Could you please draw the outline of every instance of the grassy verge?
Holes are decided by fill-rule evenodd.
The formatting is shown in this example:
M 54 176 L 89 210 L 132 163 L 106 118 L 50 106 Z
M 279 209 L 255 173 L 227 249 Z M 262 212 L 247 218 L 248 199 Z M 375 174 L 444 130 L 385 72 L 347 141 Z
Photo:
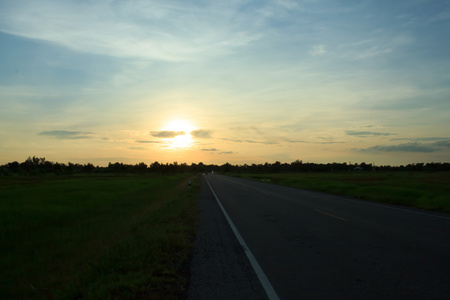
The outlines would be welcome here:
M 405 173 L 401 172 L 386 173 L 382 172 L 367 172 L 353 173 L 348 173 L 306 173 L 284 174 L 237 174 L 236 176 L 295 187 L 350 196 L 368 200 L 414 207 L 424 209 L 445 212 L 450 212 L 450 172 L 438 172 L 434 173 L 420 172 Z
M 197 219 L 197 197 L 199 189 L 199 177 L 194 177 L 191 190 L 187 188 L 188 175 L 164 176 L 82 176 L 63 178 L 44 178 L 20 177 L 0 178 L 0 264 L 2 268 L 0 276 L 0 299 L 7 299 L 178 299 L 183 297 L 187 286 L 189 256 L 192 249 Z

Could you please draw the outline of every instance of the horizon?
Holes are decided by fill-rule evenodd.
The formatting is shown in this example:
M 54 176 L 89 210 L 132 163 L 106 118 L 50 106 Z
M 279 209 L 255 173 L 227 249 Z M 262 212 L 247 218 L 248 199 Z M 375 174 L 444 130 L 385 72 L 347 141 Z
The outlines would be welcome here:
M 133 2 L 95 1 L 6 1 L 0 4 L 0 165 L 34 156 L 57 162 L 91 163 L 96 166 L 106 166 L 110 163 L 136 164 L 140 162 L 226 164 L 261 164 L 278 161 L 289 163 L 299 160 L 314 163 L 371 163 L 396 166 L 418 163 L 445 163 L 450 161 L 450 41 L 447 30 L 450 26 L 450 4 L 446 1 L 365 1 L 361 3 L 326 0 L 237 1 L 221 3 L 137 1 Z
M 189 167 L 202 165 L 207 166 L 216 166 L 220 167 L 228 164 L 232 166 L 242 167 L 247 166 L 262 166 L 266 164 L 273 165 L 278 163 L 281 165 L 292 165 L 298 163 L 306 165 L 310 164 L 315 165 L 346 165 L 350 167 L 364 165 L 374 167 L 393 167 L 395 168 L 405 166 L 416 166 L 420 165 L 424 166 L 431 165 L 443 165 L 450 164 L 450 162 L 418 162 L 406 164 L 393 165 L 387 164 L 377 164 L 374 162 L 368 162 L 364 161 L 360 162 L 329 162 L 321 163 L 309 161 L 305 161 L 298 159 L 292 162 L 282 161 L 273 161 L 271 162 L 267 161 L 263 163 L 249 163 L 235 164 L 227 162 L 219 164 L 211 163 L 209 164 L 201 162 L 179 162 L 181 161 L 164 162 L 156 160 L 148 162 L 142 161 L 134 163 L 125 163 L 118 161 L 111 161 L 104 165 L 94 164 L 90 162 L 80 163 L 75 161 L 63 162 L 49 160 L 44 157 L 29 156 L 23 161 L 12 161 L 4 164 L 0 164 L 0 167 L 4 166 L 8 167 L 8 164 L 13 163 L 21 164 L 29 160 L 38 159 L 39 163 L 48 162 L 55 164 L 69 165 L 70 164 L 85 166 L 90 164 L 95 167 L 106 168 L 117 163 L 129 166 L 137 166 L 144 163 L 148 169 L 152 164 L 157 163 L 161 165 L 176 165 L 180 166 L 185 165 Z

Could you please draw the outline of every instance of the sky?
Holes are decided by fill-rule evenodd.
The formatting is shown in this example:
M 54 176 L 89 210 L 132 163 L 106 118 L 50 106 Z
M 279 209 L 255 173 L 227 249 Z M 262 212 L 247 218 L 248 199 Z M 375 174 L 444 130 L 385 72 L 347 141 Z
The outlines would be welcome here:
M 24 160 L 29 156 L 43 157 L 54 162 L 91 163 L 105 167 L 109 162 L 138 163 L 166 162 L 220 164 L 248 164 L 281 161 L 369 163 L 396 165 L 424 162 L 450 162 L 450 1 L 436 0 L 352 0 L 254 1 L 240 0 L 218 1 L 6 0 L 0 0 L 0 164 Z

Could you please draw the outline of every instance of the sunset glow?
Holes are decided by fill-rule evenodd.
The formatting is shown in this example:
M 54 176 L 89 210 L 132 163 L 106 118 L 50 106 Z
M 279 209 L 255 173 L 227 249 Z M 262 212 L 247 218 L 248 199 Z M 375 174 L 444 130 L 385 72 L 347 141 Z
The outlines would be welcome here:
M 187 134 L 177 136 L 171 139 L 170 138 L 170 143 L 169 148 L 174 149 L 184 149 L 190 147 L 192 144 L 192 139 L 189 133 L 185 133 Z
M 191 122 L 186 120 L 181 120 L 175 119 L 177 120 L 172 120 L 167 123 L 163 128 L 163 130 L 174 131 L 182 131 L 186 133 L 190 133 L 194 128 Z
M 185 149 L 191 147 L 193 142 L 192 137 L 190 133 L 193 129 L 191 122 L 184 120 L 171 120 L 163 129 L 166 131 L 174 132 L 175 136 L 167 139 L 168 143 L 168 149 L 176 149 L 180 150 Z
M 6 0 L 0 2 L 0 164 L 24 160 L 29 156 L 45 157 L 49 161 L 88 163 L 103 165 L 117 161 L 132 163 L 160 161 L 248 164 L 280 161 L 289 163 L 298 159 L 313 162 L 370 162 L 395 165 L 422 162 L 450 162 L 450 61 L 448 31 L 450 27 L 450 7 L 447 1 L 334 1 L 214 1 L 205 3 L 170 0 L 164 3 L 131 1 L 20 1 Z

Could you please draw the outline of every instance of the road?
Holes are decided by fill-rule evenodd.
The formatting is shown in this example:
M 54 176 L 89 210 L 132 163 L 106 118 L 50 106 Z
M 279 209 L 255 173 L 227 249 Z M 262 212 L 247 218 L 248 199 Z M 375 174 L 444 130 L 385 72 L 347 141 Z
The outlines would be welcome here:
M 203 182 L 202 187 L 218 198 L 280 299 L 450 299 L 450 215 L 381 204 L 349 198 L 212 174 L 207 174 L 205 178 L 209 184 Z

